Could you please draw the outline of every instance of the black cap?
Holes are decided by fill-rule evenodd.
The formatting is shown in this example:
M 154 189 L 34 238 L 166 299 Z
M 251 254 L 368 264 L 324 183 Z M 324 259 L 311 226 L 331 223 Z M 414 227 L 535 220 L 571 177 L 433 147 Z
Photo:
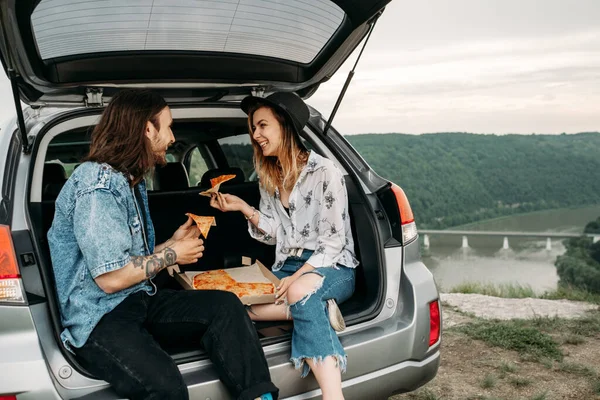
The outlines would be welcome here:
M 273 107 L 288 117 L 293 124 L 297 134 L 301 132 L 308 121 L 310 114 L 308 107 L 300 97 L 294 93 L 288 92 L 276 92 L 264 98 L 261 97 L 249 96 L 243 99 L 241 103 L 241 108 L 247 115 L 251 106 L 258 104 L 262 104 Z

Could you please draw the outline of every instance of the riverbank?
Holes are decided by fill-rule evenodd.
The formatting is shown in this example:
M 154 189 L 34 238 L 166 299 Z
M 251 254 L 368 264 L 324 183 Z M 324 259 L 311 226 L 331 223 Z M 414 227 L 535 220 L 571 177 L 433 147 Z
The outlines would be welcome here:
M 472 222 L 467 224 L 445 228 L 448 230 L 501 230 L 511 231 L 516 229 L 526 231 L 543 231 L 550 230 L 564 232 L 583 232 L 583 229 L 587 223 L 597 218 L 600 213 L 600 205 L 585 205 L 587 206 L 569 207 L 539 210 L 523 213 L 505 215 L 494 218 Z

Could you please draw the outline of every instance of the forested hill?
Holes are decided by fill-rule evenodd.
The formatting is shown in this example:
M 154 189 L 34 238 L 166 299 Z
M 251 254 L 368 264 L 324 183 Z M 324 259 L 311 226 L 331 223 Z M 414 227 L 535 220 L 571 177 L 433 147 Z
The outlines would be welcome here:
M 508 214 L 545 209 L 593 204 L 600 204 L 600 132 L 568 135 L 481 135 L 462 133 L 447 133 L 416 135 L 398 134 L 370 134 L 345 136 L 379 175 L 396 183 L 404 189 L 412 206 L 419 227 L 442 228 Z

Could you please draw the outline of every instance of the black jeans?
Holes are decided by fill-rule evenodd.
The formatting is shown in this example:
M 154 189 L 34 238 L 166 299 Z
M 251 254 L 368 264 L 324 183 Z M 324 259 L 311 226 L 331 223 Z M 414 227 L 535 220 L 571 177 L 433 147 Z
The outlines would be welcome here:
M 279 391 L 271 381 L 267 363 L 255 329 L 243 306 L 237 297 L 229 292 L 215 291 L 192 291 L 163 289 L 153 296 L 140 292 L 131 295 L 113 310 L 102 318 L 83 347 L 76 350 L 76 355 L 82 366 L 97 377 L 110 383 L 119 395 L 135 399 L 188 399 L 187 387 L 174 361 L 161 347 L 202 346 L 207 352 L 222 381 L 236 399 L 249 400 L 271 391 L 275 399 Z

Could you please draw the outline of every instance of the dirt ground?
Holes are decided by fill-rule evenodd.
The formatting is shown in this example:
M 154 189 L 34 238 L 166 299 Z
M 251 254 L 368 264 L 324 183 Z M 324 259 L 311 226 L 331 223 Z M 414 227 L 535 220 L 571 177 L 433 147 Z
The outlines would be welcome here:
M 389 400 L 490 400 L 494 399 L 511 400 L 515 399 L 532 400 L 548 400 L 563 399 L 592 400 L 600 399 L 600 381 L 597 373 L 600 366 L 600 334 L 560 346 L 565 356 L 562 365 L 555 361 L 524 361 L 518 352 L 495 347 L 478 340 L 473 340 L 458 330 L 452 328 L 468 322 L 474 317 L 446 303 L 443 311 L 446 329 L 443 335 L 440 369 L 435 379 L 414 393 L 395 396 Z

